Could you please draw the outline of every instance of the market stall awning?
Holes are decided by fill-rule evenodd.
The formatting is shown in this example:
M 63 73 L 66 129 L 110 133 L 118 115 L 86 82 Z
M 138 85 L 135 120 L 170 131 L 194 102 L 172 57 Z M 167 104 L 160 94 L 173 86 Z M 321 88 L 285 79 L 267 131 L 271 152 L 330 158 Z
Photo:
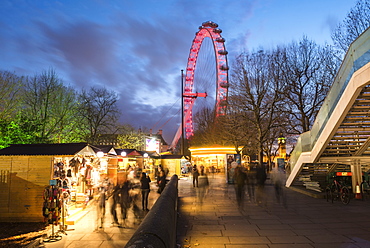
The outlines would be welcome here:
M 127 156 L 141 156 L 143 155 L 136 150 L 133 151 L 127 154 Z

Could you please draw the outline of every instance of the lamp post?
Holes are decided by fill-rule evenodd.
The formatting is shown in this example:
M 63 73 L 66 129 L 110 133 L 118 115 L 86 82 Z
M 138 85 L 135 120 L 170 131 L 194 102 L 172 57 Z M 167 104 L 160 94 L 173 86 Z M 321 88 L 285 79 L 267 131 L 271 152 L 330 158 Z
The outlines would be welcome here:
M 182 113 L 181 130 L 181 155 L 184 155 L 184 150 L 185 152 L 184 145 L 184 95 L 183 97 L 184 91 L 184 87 L 183 76 L 184 78 L 183 70 L 181 70 L 181 92 L 182 108 Z
M 144 168 L 142 169 L 146 169 L 146 166 L 148 158 L 148 153 L 144 153 L 143 155 L 144 161 L 143 162 Z

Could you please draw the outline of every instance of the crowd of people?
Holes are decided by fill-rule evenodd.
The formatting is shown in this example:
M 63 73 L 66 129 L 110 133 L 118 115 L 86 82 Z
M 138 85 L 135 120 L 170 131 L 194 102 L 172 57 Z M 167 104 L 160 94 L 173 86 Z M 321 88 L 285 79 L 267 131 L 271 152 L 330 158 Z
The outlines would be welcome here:
M 136 218 L 142 218 L 149 210 L 149 196 L 151 189 L 151 184 L 152 180 L 148 174 L 144 172 L 140 172 L 140 177 L 138 178 L 128 171 L 123 176 L 119 177 L 116 185 L 113 184 L 111 179 L 108 178 L 106 174 L 101 175 L 100 183 L 96 190 L 96 199 L 97 213 L 96 224 L 97 228 L 103 228 L 106 218 L 106 211 L 110 213 L 113 226 L 122 227 L 126 227 L 126 220 L 131 208 Z M 155 175 L 157 181 L 158 193 L 160 194 L 164 189 L 166 185 L 166 173 L 160 165 Z M 139 206 L 140 199 L 141 197 L 141 209 Z
M 245 196 L 248 196 L 250 201 L 255 202 L 260 205 L 266 203 L 264 186 L 267 179 L 268 178 L 267 171 L 264 165 L 254 164 L 247 168 L 239 164 L 234 168 L 232 176 L 233 182 L 235 188 L 236 200 L 239 208 L 243 207 L 244 200 Z M 207 194 L 209 186 L 209 180 L 203 166 L 193 165 L 191 172 L 193 186 L 197 191 L 198 202 L 202 205 L 205 195 Z M 284 198 L 283 185 L 286 179 L 284 169 L 275 166 L 269 173 L 270 180 L 274 187 L 276 202 L 286 204 L 286 199 Z
M 117 185 L 113 185 L 107 175 L 103 175 L 97 190 L 97 227 L 103 228 L 107 210 L 111 215 L 112 221 L 112 225 L 125 228 L 128 211 L 132 208 L 136 218 L 141 214 L 149 211 L 149 195 L 151 191 L 151 177 L 146 173 L 141 171 L 139 180 L 134 180 L 129 172 L 124 176 L 119 178 Z M 248 195 L 250 201 L 253 201 L 259 204 L 266 202 L 264 198 L 264 189 L 267 178 L 266 170 L 263 165 L 259 165 L 249 168 L 244 167 L 238 164 L 233 171 L 233 179 L 238 207 L 242 209 L 245 196 Z M 206 172 L 204 166 L 193 165 L 191 169 L 191 178 L 193 187 L 196 191 L 197 200 L 200 205 L 202 205 L 209 189 L 210 182 Z M 283 184 L 285 179 L 285 175 L 284 171 L 275 166 L 270 172 L 270 178 L 275 190 L 276 201 L 285 203 L 283 192 Z M 166 186 L 167 180 L 167 173 L 160 165 L 155 174 L 157 193 L 161 194 Z M 140 200 L 141 198 L 141 208 L 138 207 Z
M 262 204 L 266 204 L 265 193 L 264 189 L 267 178 L 267 172 L 265 166 L 258 164 L 248 170 L 240 165 L 235 168 L 234 174 L 234 178 L 236 197 L 237 202 L 239 207 L 242 208 L 244 200 L 244 196 L 247 194 L 249 196 L 249 200 L 255 202 L 260 205 Z M 283 192 L 283 185 L 285 181 L 285 173 L 283 169 L 275 165 L 269 173 L 270 179 L 274 187 L 276 202 L 280 203 L 282 201 L 285 206 L 285 200 Z M 247 192 L 244 191 L 247 190 Z

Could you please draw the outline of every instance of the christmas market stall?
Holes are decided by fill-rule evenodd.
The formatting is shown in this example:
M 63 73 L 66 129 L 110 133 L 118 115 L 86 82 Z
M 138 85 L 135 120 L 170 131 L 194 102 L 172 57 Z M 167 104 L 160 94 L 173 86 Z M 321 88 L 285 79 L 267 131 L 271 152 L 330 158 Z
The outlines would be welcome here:
M 183 168 L 187 166 L 185 165 L 189 162 L 188 161 L 183 155 L 161 155 L 161 164 L 164 170 L 168 172 L 166 177 L 170 177 L 175 174 L 178 175 L 185 174 L 181 172 L 184 172 Z
M 61 202 L 64 197 L 70 199 L 71 202 L 82 203 L 86 201 L 91 197 L 93 187 L 100 179 L 100 171 L 103 169 L 99 158 L 91 147 L 86 143 L 70 143 L 66 144 L 30 144 L 12 145 L 6 148 L 0 150 L 0 185 L 2 190 L 0 192 L 0 222 L 37 222 L 44 221 L 48 223 L 56 223 L 60 217 Z

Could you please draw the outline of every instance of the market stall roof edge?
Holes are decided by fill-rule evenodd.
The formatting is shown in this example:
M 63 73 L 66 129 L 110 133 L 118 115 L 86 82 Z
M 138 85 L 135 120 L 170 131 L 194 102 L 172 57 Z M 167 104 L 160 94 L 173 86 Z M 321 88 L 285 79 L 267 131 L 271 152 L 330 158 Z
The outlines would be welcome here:
M 113 145 L 93 145 L 91 146 L 95 153 L 98 153 L 100 151 L 104 153 L 104 154 L 111 155 L 118 155 Z
M 71 143 L 49 144 L 13 144 L 6 148 L 0 150 L 0 155 L 6 155 L 10 156 L 15 155 L 23 155 L 27 156 L 32 155 L 91 155 L 89 156 L 95 155 L 93 148 L 87 143 L 82 142 L 80 143 Z

